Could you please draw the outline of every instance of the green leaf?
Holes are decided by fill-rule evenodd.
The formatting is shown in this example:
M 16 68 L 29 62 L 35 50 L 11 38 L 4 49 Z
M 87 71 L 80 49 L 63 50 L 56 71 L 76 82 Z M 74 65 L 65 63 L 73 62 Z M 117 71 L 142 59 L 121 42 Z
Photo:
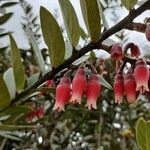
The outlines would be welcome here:
M 1 25 L 8 21 L 9 18 L 10 20 L 10 16 L 11 17 L 13 13 L 8 13 L 2 16 L 0 16 L 0 25 Z
M 111 90 L 112 90 L 112 86 L 101 76 L 100 77 L 100 81 L 101 85 L 102 85 Z
M 23 105 L 19 106 L 14 106 L 10 108 L 8 108 L 4 110 L 1 112 L 0 113 L 0 117 L 7 116 L 11 116 L 5 121 L 8 123 L 13 123 L 15 120 L 15 122 L 19 119 L 32 111 L 33 111 L 32 107 L 27 106 Z
M 13 99 L 15 97 L 16 93 L 16 86 L 14 77 L 13 68 L 10 68 L 7 70 L 6 71 L 3 75 L 3 77 L 7 86 L 8 90 L 10 94 L 11 99 Z
M 16 86 L 17 91 L 21 91 L 24 87 L 25 81 L 25 73 L 23 65 L 21 61 L 21 59 L 20 50 L 19 50 L 15 41 L 12 35 L 11 34 L 9 35 L 10 39 L 11 50 L 12 58 L 12 63 L 14 74 L 14 75 Z
M 121 0 L 122 4 L 126 7 L 126 9 L 130 10 L 131 9 L 134 7 L 134 4 L 135 6 L 138 1 L 139 0 Z
M 1 74 L 0 77 L 0 111 L 7 107 L 10 103 L 11 102 L 10 95 L 4 80 Z
M 27 84 L 29 88 L 31 86 L 39 79 L 40 73 L 37 73 L 33 75 L 27 79 Z
M 34 55 L 36 59 L 36 61 L 42 73 L 43 76 L 46 72 L 45 65 L 45 64 L 41 51 L 39 48 L 39 47 L 36 40 L 34 36 L 34 34 L 32 30 L 31 31 L 28 25 L 26 27 L 29 37 L 28 35 L 30 41 L 33 48 Z
M 80 34 L 83 40 L 84 38 L 84 41 L 87 37 L 87 36 L 84 30 L 80 27 Z
M 92 41 L 97 41 L 99 39 L 101 32 L 101 22 L 99 9 L 98 5 L 97 0 L 80 0 L 81 7 L 84 20 L 89 34 Z
M 72 54 L 72 50 L 73 48 L 69 40 L 66 40 L 65 45 L 65 59 L 66 59 L 70 58 Z
M 136 126 L 136 136 L 137 142 L 141 150 L 149 150 L 150 146 L 150 122 L 146 122 L 143 118 L 139 118 L 141 119 L 138 119 Z
M 80 34 L 80 28 L 77 16 L 75 11 L 72 5 L 69 0 L 59 0 L 59 2 L 60 6 L 64 21 L 68 36 L 69 37 L 70 43 L 72 43 L 73 46 L 77 46 L 78 42 L 79 42 Z
M 45 87 L 42 87 L 38 88 L 34 91 L 38 91 L 44 93 L 55 93 L 56 89 L 57 88 L 51 88 Z
M 61 31 L 58 24 L 55 19 L 52 15 L 48 10 L 41 6 L 40 11 L 40 17 L 42 30 L 45 42 L 47 44 L 49 51 L 50 58 L 52 66 L 54 68 L 58 66 L 63 62 L 65 54 L 65 45 Z
M 15 5 L 19 3 L 16 2 L 9 2 L 2 4 L 0 7 L 1 8 L 10 7 Z
M 6 131 L 7 130 L 20 130 L 33 129 L 40 128 L 40 126 L 28 125 L 0 125 L 0 130 Z
M 9 47 L 3 47 L 1 48 L 0 49 L 0 53 L 2 53 Z

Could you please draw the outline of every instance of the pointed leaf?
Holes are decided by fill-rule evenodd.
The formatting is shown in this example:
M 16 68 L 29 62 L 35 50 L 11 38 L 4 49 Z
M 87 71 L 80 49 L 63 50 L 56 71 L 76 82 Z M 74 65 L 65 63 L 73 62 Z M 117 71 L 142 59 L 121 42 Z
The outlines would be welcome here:
M 80 28 L 77 16 L 75 11 L 72 5 L 69 0 L 59 0 L 59 2 L 60 6 L 64 21 L 67 32 L 70 42 L 74 47 L 77 46 L 78 42 L 79 42 L 80 34 Z
M 149 143 L 150 139 L 150 122 L 146 122 L 143 118 L 139 118 L 141 119 L 138 119 L 136 127 L 136 136 L 137 142 L 141 150 L 149 150 L 150 146 L 150 141 Z
M 15 5 L 19 3 L 16 2 L 9 2 L 2 4 L 0 7 L 1 8 L 10 7 Z
M 97 41 L 99 39 L 101 32 L 101 22 L 99 9 L 97 0 L 80 0 L 81 7 L 84 20 L 88 31 L 91 39 L 93 41 Z
M 87 36 L 84 30 L 80 27 L 80 34 L 83 40 L 84 38 L 84 41 L 87 37 Z
M 11 99 L 13 99 L 15 97 L 16 93 L 16 86 L 13 72 L 13 68 L 9 68 L 3 75 L 3 77 L 7 86 L 8 90 L 10 94 Z
M 7 20 L 11 17 L 13 13 L 8 13 L 2 16 L 0 16 L 0 25 L 5 24 L 3 23 L 7 22 Z
M 10 97 L 10 95 L 4 80 L 3 79 L 3 78 L 0 74 L 0 111 L 7 107 L 10 103 L 11 102 Z
M 12 35 L 10 34 L 9 38 L 10 37 L 11 52 L 12 56 L 12 65 L 13 67 L 15 80 L 17 91 L 21 91 L 24 87 L 25 81 L 25 73 L 23 65 L 21 61 L 21 59 L 20 50 L 19 50 L 15 41 Z
M 38 44 L 34 36 L 34 34 L 32 30 L 30 30 L 29 26 L 26 26 L 27 31 L 29 36 L 28 36 L 30 41 L 33 48 L 34 56 L 35 54 L 36 61 L 39 67 L 42 72 L 42 76 L 43 75 L 46 73 L 45 64 L 41 51 L 39 48 Z
M 40 15 L 42 30 L 45 42 L 47 44 L 49 51 L 50 58 L 52 66 L 55 67 L 59 66 L 63 61 L 64 60 L 65 50 L 65 45 L 61 31 L 58 24 L 55 19 L 52 15 L 48 10 L 41 6 L 40 11 Z
M 126 9 L 130 10 L 131 9 L 134 7 L 134 4 L 135 6 L 138 1 L 139 0 L 121 0 L 122 4 L 126 7 Z
M 101 76 L 100 77 L 100 83 L 107 88 L 111 90 L 112 90 L 112 86 Z

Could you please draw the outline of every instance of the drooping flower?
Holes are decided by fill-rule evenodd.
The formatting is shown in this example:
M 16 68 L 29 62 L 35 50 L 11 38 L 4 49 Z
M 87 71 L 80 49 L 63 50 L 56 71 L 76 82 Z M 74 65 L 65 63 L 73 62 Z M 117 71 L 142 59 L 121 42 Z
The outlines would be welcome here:
M 145 32 L 146 37 L 149 42 L 150 40 L 150 24 L 147 24 Z
M 139 47 L 137 45 L 133 45 L 135 46 L 131 47 L 131 57 L 133 57 L 138 58 L 141 54 Z
M 121 60 L 122 59 L 124 55 L 123 54 L 121 45 L 117 43 L 118 44 L 114 44 L 111 49 L 111 55 L 112 59 L 117 60 Z
M 60 82 L 58 86 L 56 88 L 56 93 L 55 104 L 53 109 L 58 109 L 58 111 L 62 111 L 61 110 L 65 111 L 65 108 L 64 108 L 67 103 L 68 103 L 70 96 L 71 91 L 71 87 L 70 86 L 71 82 L 69 77 L 63 77 Z
M 77 103 L 81 104 L 81 100 L 84 92 L 85 92 L 87 82 L 86 84 L 86 78 L 84 69 L 80 68 L 76 71 L 76 72 L 75 76 L 72 82 L 72 95 L 70 101 L 70 102 Z
M 119 104 L 123 102 L 124 90 L 124 79 L 122 74 L 116 74 L 114 81 L 114 86 L 113 84 L 114 91 L 115 103 L 119 103 Z
M 134 77 L 132 73 L 130 72 L 126 74 L 124 81 L 124 85 L 126 97 L 128 102 L 131 103 L 135 102 L 137 98 L 136 85 Z
M 53 86 L 54 82 L 53 80 L 47 80 L 45 85 L 47 85 L 45 86 L 51 88 Z
M 97 109 L 97 104 L 96 106 L 97 99 L 100 94 L 101 88 L 101 86 L 98 74 L 93 74 L 91 75 L 86 88 L 86 92 L 87 100 L 86 105 L 90 111 L 91 108 L 93 108 Z
M 144 93 L 145 91 L 149 91 L 148 85 L 149 75 L 149 70 L 147 66 L 145 61 L 141 59 L 139 59 L 136 63 L 136 65 L 134 71 L 134 76 L 136 84 L 136 91 L 140 91 L 140 93 Z

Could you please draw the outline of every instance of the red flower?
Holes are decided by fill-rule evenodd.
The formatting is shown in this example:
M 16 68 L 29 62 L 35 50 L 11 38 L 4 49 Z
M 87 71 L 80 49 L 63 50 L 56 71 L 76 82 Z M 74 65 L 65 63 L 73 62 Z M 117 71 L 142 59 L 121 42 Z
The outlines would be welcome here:
M 136 45 L 134 45 L 131 49 L 131 57 L 133 57 L 138 58 L 141 54 L 139 47 Z
M 47 80 L 45 85 L 47 86 L 45 87 L 49 87 L 49 88 L 53 86 L 54 82 L 53 80 Z
M 124 93 L 124 82 L 123 75 L 122 74 L 118 74 L 115 76 L 114 85 L 113 86 L 114 90 L 115 102 L 120 104 L 121 102 L 122 104 Z
M 135 102 L 137 98 L 136 85 L 134 77 L 132 73 L 127 73 L 125 77 L 124 84 L 125 91 L 127 100 L 130 104 L 131 103 Z
M 140 93 L 144 93 L 145 91 L 149 91 L 148 85 L 149 75 L 149 70 L 147 66 L 145 61 L 141 59 L 137 61 L 136 64 L 134 72 L 134 74 L 136 85 L 136 91 L 140 91 Z
M 120 44 L 114 44 L 111 49 L 111 55 L 112 59 L 117 60 L 121 60 L 123 57 L 124 56 L 122 50 L 122 46 L 121 48 Z
M 43 118 L 43 117 L 45 113 L 44 106 L 41 106 L 37 109 L 36 114 L 37 112 L 37 117 L 42 118 Z
M 71 102 L 76 102 L 80 104 L 81 104 L 81 100 L 84 92 L 86 88 L 86 78 L 84 69 L 79 68 L 76 72 L 75 76 L 72 82 L 72 95 L 70 101 Z
M 146 37 L 149 42 L 150 40 L 150 24 L 147 24 L 145 32 Z
M 58 86 L 56 88 L 56 96 L 55 100 L 56 100 L 55 102 L 54 109 L 58 109 L 58 111 L 62 111 L 61 110 L 65 111 L 64 107 L 66 107 L 64 106 L 68 103 L 69 97 L 70 99 L 71 88 L 70 86 L 71 82 L 69 77 L 63 77 L 60 82 Z
M 90 77 L 90 78 L 87 85 L 86 90 L 87 101 L 86 105 L 88 108 L 89 109 L 93 108 L 97 109 L 97 107 L 96 102 L 99 95 L 100 95 L 101 87 L 98 74 L 92 74 Z

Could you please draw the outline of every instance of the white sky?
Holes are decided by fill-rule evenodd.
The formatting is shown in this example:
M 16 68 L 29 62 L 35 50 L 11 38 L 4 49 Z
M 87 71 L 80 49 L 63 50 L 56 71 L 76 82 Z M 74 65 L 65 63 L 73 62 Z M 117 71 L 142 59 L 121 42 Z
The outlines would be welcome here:
M 9 12 L 14 12 L 14 14 L 12 18 L 4 25 L 5 29 L 9 31 L 13 31 L 14 33 L 14 38 L 16 39 L 18 46 L 18 47 L 27 48 L 28 46 L 28 44 L 26 38 L 25 38 L 23 30 L 22 30 L 20 22 L 22 21 L 22 18 L 21 18 L 24 14 L 20 6 L 14 6 L 6 10 Z M 32 4 L 35 16 L 39 14 L 39 11 L 40 5 L 46 7 L 53 15 L 56 9 L 58 10 L 58 15 L 59 17 L 57 19 L 58 22 L 61 26 L 63 24 L 62 17 L 60 12 L 60 8 L 58 2 L 58 0 L 28 0 L 28 2 Z M 135 42 L 137 44 L 143 49 L 145 49 L 146 46 L 146 51 L 143 52 L 150 53 L 150 42 L 147 41 L 144 34 L 136 32 L 130 31 L 129 32 L 129 41 Z M 85 28 L 84 22 L 81 13 L 81 8 L 80 10 L 79 0 L 71 0 L 72 3 L 78 16 L 81 27 Z M 113 10 L 119 15 L 119 20 L 123 18 L 123 17 L 127 15 L 127 11 L 124 9 L 115 9 L 117 10 Z M 147 11 L 144 13 L 135 20 L 137 22 L 143 22 L 144 18 L 149 16 L 150 12 L 150 11 Z M 110 21 L 108 21 L 110 26 L 114 25 L 113 24 L 113 23 L 110 19 L 112 16 L 112 12 L 108 10 L 105 14 L 106 18 Z M 4 40 L 2 41 L 4 42 L 0 42 L 0 44 L 7 45 L 8 39 Z M 46 45 L 42 44 L 41 43 L 40 47 L 44 47 Z M 43 39 L 41 40 L 43 41 Z M 43 43 L 45 42 L 41 42 Z

